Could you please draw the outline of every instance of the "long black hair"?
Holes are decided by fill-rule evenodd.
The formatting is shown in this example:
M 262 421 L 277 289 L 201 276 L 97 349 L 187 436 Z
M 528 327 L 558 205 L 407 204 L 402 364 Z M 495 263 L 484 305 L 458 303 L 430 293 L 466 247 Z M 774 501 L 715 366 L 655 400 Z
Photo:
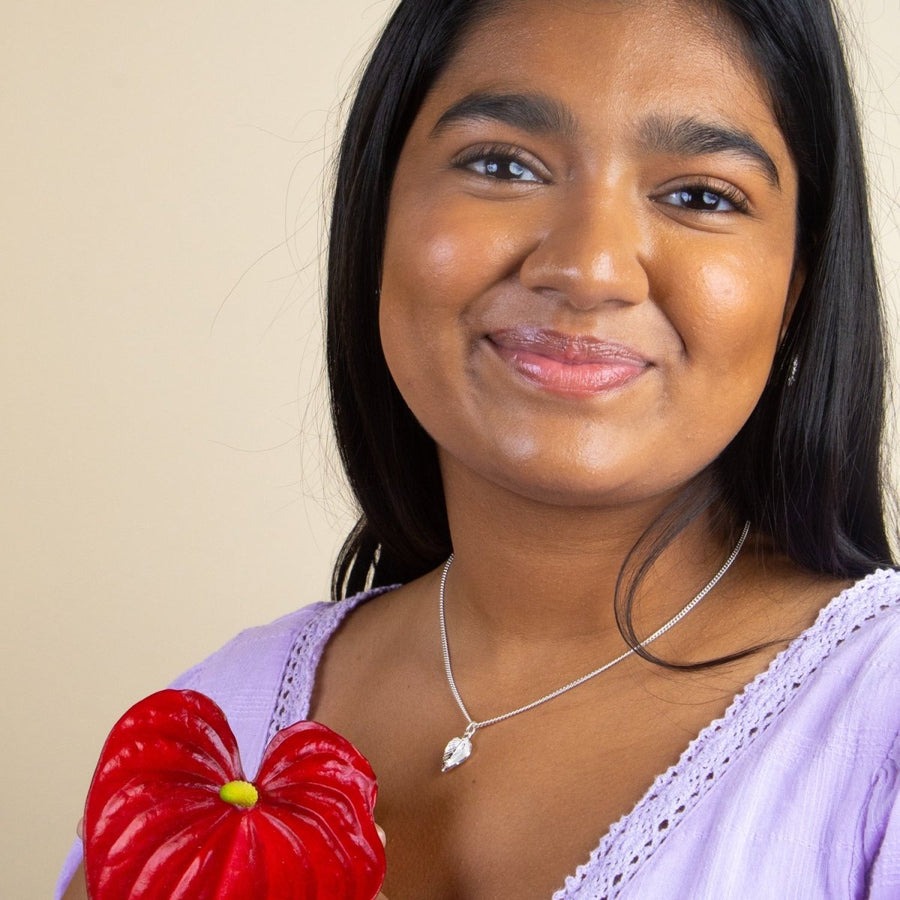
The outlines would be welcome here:
M 705 476 L 702 501 L 689 492 L 651 542 L 641 571 L 683 527 L 711 505 L 734 531 L 746 519 L 780 551 L 810 571 L 844 577 L 861 575 L 891 562 L 883 509 L 882 442 L 884 423 L 885 337 L 870 226 L 858 116 L 830 0 L 722 0 L 717 6 L 732 20 L 768 88 L 772 107 L 799 171 L 798 258 L 806 279 L 755 412 Z M 378 296 L 390 189 L 401 149 L 425 96 L 461 42 L 503 0 L 402 0 L 385 28 L 362 75 L 340 147 L 330 230 L 327 297 L 327 360 L 333 421 L 343 464 L 361 514 L 343 546 L 333 572 L 332 593 L 334 600 L 371 586 L 410 581 L 439 565 L 452 550 L 436 448 L 403 401 L 388 371 L 379 341 Z M 634 583 L 618 597 L 620 623 L 628 639 Z

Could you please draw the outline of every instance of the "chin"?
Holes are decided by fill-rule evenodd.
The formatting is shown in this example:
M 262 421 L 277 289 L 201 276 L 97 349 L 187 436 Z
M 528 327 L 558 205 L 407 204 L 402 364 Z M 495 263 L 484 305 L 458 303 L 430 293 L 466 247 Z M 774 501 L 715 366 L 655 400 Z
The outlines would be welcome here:
M 545 464 L 538 466 L 506 466 L 501 470 L 486 472 L 484 477 L 501 489 L 533 503 L 560 508 L 585 509 L 621 508 L 647 502 L 665 504 L 689 478 L 676 475 L 670 478 L 659 477 L 651 483 L 634 478 L 624 473 L 588 470 L 563 470 L 557 467 L 548 471 Z

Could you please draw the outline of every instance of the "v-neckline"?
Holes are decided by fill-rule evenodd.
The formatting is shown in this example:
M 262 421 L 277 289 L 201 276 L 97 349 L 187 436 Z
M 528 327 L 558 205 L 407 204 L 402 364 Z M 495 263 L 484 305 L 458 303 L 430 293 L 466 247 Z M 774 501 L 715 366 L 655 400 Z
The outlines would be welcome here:
M 616 900 L 688 813 L 720 783 L 721 777 L 776 721 L 812 672 L 861 622 L 877 614 L 867 605 L 847 602 L 851 593 L 856 598 L 867 588 L 897 575 L 894 570 L 878 569 L 841 591 L 822 607 L 814 622 L 773 658 L 769 664 L 738 692 L 723 714 L 710 722 L 691 740 L 676 763 L 657 776 L 640 800 L 608 829 L 590 855 L 552 896 L 551 900 Z M 590 898 L 579 893 L 584 880 L 596 874 L 599 866 L 605 869 L 604 892 L 597 894 L 596 880 L 592 877 Z
M 847 599 L 896 575 L 893 570 L 881 569 L 862 578 L 836 595 L 820 610 L 814 622 L 794 639 L 736 695 L 723 714 L 699 731 L 672 766 L 657 776 L 634 806 L 609 827 L 589 856 L 552 896 L 551 900 L 578 900 L 583 883 L 590 877 L 591 899 L 615 900 L 683 819 L 719 783 L 720 778 L 779 717 L 810 672 L 865 619 L 875 614 L 863 603 L 847 604 Z M 362 604 L 399 586 L 395 585 L 357 594 L 335 604 L 326 604 L 300 628 L 291 650 L 278 696 L 286 697 L 285 682 L 289 683 L 294 702 L 280 707 L 271 721 L 270 734 L 308 715 L 320 663 L 326 646 L 346 616 Z M 596 873 L 603 868 L 606 891 L 597 896 Z M 295 677 L 298 663 L 303 665 L 306 677 Z

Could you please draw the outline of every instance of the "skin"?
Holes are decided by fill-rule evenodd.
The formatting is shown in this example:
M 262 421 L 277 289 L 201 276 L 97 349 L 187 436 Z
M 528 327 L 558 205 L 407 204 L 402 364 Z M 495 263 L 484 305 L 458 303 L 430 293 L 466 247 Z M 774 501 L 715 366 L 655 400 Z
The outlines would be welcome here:
M 743 57 L 728 23 L 695 4 L 601 0 L 516 0 L 471 32 L 428 96 L 404 144 L 391 195 L 381 298 L 381 339 L 389 368 L 409 406 L 437 444 L 456 558 L 447 585 L 447 624 L 456 681 L 474 718 L 487 718 L 516 708 L 597 667 L 626 649 L 612 614 L 615 582 L 627 553 L 652 518 L 731 441 L 757 403 L 803 278 L 794 253 L 798 176 L 757 74 Z M 731 571 L 694 612 L 653 646 L 662 657 L 683 662 L 708 659 L 779 639 L 739 662 L 696 673 L 664 670 L 634 656 L 573 692 L 476 734 L 472 759 L 450 773 L 440 773 L 442 747 L 466 726 L 446 684 L 437 626 L 437 571 L 357 609 L 330 641 L 318 674 L 311 715 L 350 738 L 369 759 L 379 778 L 378 820 L 388 834 L 387 896 L 431 900 L 549 897 L 695 738 L 843 585 L 798 570 L 755 534 Z M 707 521 L 699 521 L 662 556 L 641 591 L 635 622 L 639 635 L 652 633 L 703 587 L 731 549 Z M 525 334 L 553 334 L 576 363 L 583 345 L 608 348 L 585 369 L 570 372 L 543 347 L 512 345 Z M 446 117 L 473 93 L 493 95 L 493 113 Z M 671 138 L 699 122 L 718 136 L 718 150 Z M 557 121 L 534 124 L 537 95 Z
M 733 45 L 704 23 L 685 31 L 690 13 L 677 15 L 666 6 L 590 4 L 553 4 L 537 22 L 531 15 L 528 32 L 512 22 L 479 32 L 431 95 L 406 142 L 392 191 L 382 288 L 381 337 L 391 373 L 412 410 L 439 446 L 447 479 L 461 468 L 530 500 L 558 505 L 618 506 L 666 496 L 715 459 L 750 414 L 762 390 L 782 328 L 793 273 L 796 176 L 783 140 L 749 73 L 732 71 Z M 490 337 L 518 326 L 622 343 L 647 364 L 644 375 L 621 389 L 586 398 L 555 398 L 522 382 L 499 361 Z M 692 119 L 729 126 L 753 135 L 778 163 L 781 186 L 773 186 L 754 160 L 726 152 L 695 159 L 645 151 L 640 143 L 649 122 Z M 433 132 L 440 115 L 462 97 L 475 92 L 543 94 L 567 109 L 574 134 L 534 133 L 492 121 L 465 120 Z M 737 191 L 751 204 L 747 212 L 697 212 L 677 204 L 672 192 L 706 181 L 710 189 Z M 513 153 L 535 174 L 531 181 L 481 175 L 486 163 L 464 159 L 494 145 Z M 583 36 L 567 54 L 563 48 L 581 26 Z M 711 92 L 709 72 L 723 73 L 722 83 Z

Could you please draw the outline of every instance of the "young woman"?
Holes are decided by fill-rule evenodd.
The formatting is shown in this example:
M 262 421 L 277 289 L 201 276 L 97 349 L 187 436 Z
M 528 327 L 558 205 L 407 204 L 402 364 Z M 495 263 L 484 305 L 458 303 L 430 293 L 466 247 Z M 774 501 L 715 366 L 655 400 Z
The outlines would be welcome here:
M 886 898 L 900 894 L 900 698 L 900 587 L 885 534 L 881 473 L 884 347 L 857 122 L 832 11 L 827 0 L 448 0 L 402 0 L 374 52 L 353 105 L 341 150 L 329 254 L 329 369 L 336 431 L 362 515 L 335 568 L 334 598 L 240 637 L 178 682 L 211 694 L 230 714 L 251 771 L 269 734 L 299 718 L 316 718 L 348 736 L 370 760 L 379 779 L 378 821 L 387 833 L 387 897 L 483 900 L 502 898 Z

